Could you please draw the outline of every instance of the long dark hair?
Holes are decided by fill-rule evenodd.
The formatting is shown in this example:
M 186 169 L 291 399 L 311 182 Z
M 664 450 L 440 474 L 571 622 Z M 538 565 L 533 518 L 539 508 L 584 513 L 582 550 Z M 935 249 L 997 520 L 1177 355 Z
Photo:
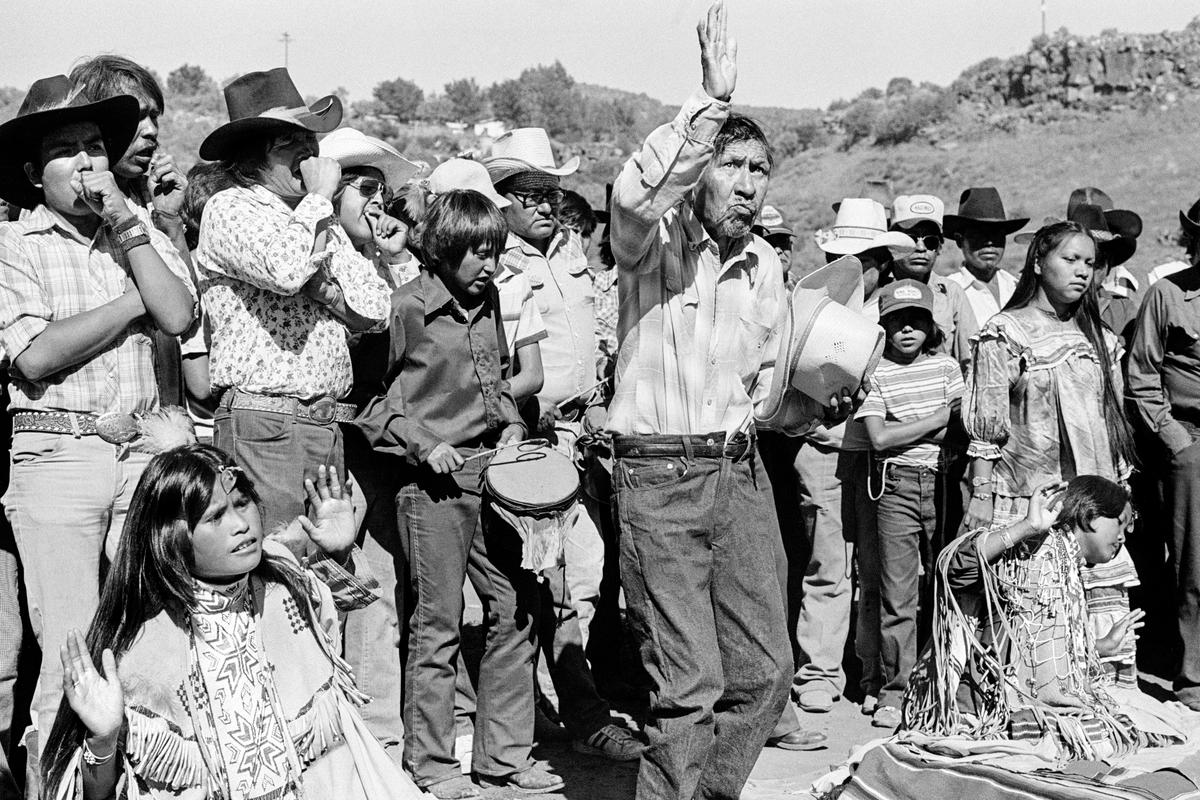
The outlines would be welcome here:
M 1125 415 L 1122 400 L 1117 395 L 1112 379 L 1113 360 L 1103 336 L 1108 329 L 1101 319 L 1099 304 L 1099 285 L 1093 280 L 1081 298 L 1071 309 L 1071 317 L 1091 344 L 1101 366 L 1103 389 L 1102 403 L 1105 421 L 1109 434 L 1111 455 L 1115 467 L 1122 458 L 1131 465 L 1138 465 L 1132 430 Z M 1066 221 L 1045 226 L 1038 230 L 1027 252 L 1025 263 L 1013 295 L 1004 310 L 1009 311 L 1027 307 L 1036 296 L 1040 280 L 1034 268 L 1043 263 L 1045 258 L 1069 238 L 1080 235 L 1086 237 L 1099 247 L 1089 230 L 1076 222 Z
M 1098 518 L 1119 519 L 1129 501 L 1129 494 L 1122 486 L 1108 479 L 1095 475 L 1081 475 L 1071 480 L 1062 496 L 1062 505 L 1056 524 L 1061 529 L 1077 528 L 1088 530 L 1092 529 L 1092 523 Z
M 188 610 L 195 604 L 191 535 L 211 502 L 213 486 L 227 467 L 235 466 L 227 454 L 209 445 L 190 445 L 159 454 L 149 462 L 136 488 L 113 563 L 102 590 L 99 605 L 86 634 L 87 649 L 98 668 L 103 650 L 110 647 L 118 661 L 127 652 L 148 620 L 165 611 L 180 627 L 186 626 Z M 74 752 L 88 733 L 64 696 L 41 758 L 46 796 L 53 797 Z M 252 573 L 283 584 L 302 609 L 307 601 L 301 572 L 286 562 L 266 555 Z M 236 487 L 257 504 L 258 498 L 251 481 L 238 470 Z M 55 657 L 51 647 L 45 657 Z

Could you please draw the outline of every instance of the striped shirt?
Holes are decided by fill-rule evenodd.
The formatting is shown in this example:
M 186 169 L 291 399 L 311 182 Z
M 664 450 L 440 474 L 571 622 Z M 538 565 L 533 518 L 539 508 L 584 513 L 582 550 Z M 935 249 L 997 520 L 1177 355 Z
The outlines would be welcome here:
M 25 380 L 11 364 L 51 322 L 62 320 L 99 308 L 125 293 L 132 272 L 127 257 L 102 224 L 90 240 L 84 240 L 45 205 L 40 205 L 18 222 L 0 223 L 0 343 L 9 360 L 12 381 L 10 404 L 12 410 L 68 411 L 99 414 L 107 411 L 142 412 L 153 410 L 158 404 L 151 317 L 143 314 L 94 358 L 37 381 Z M 166 236 L 148 224 L 151 243 L 172 273 L 184 282 L 194 297 L 195 291 L 186 266 Z
M 651 133 L 640 150 L 625 164 L 613 190 L 611 244 L 618 264 L 620 312 L 615 392 L 606 428 L 619 434 L 700 434 L 723 432 L 728 436 L 752 429 L 755 407 L 769 392 L 777 340 L 775 333 L 784 303 L 782 268 L 775 250 L 758 237 L 747 236 L 723 262 L 716 242 L 707 234 L 688 200 L 713 155 L 713 142 L 729 113 L 729 105 L 699 92 L 687 101 L 674 120 Z
M 856 415 L 857 420 L 877 416 L 888 422 L 911 422 L 928 417 L 947 405 L 953 400 L 962 398 L 966 389 L 958 363 L 946 353 L 936 353 L 914 363 L 902 364 L 885 359 L 880 361 L 870 381 L 870 392 Z M 921 441 L 889 450 L 879 454 L 898 464 L 936 468 L 940 465 L 942 446 L 937 443 Z

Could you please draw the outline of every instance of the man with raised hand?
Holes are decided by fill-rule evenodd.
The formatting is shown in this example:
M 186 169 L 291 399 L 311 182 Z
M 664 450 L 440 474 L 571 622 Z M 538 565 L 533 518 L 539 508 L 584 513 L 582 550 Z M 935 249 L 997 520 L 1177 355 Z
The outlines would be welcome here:
M 749 232 L 765 198 L 772 162 L 771 150 L 758 124 L 729 110 L 736 79 L 736 45 L 728 35 L 725 5 L 718 1 L 698 26 L 704 84 L 670 123 L 655 130 L 625 166 L 614 187 L 611 245 L 620 271 L 620 342 L 615 391 L 607 427 L 614 435 L 614 483 L 621 539 L 621 571 L 630 616 L 653 687 L 647 729 L 650 743 L 640 763 L 638 798 L 736 798 L 786 704 L 792 669 L 779 571 L 784 558 L 769 480 L 756 458 L 753 438 L 755 405 L 771 384 L 773 331 L 784 305 L 782 270 L 775 250 Z M 806 747 L 821 746 L 824 735 L 797 730 Z

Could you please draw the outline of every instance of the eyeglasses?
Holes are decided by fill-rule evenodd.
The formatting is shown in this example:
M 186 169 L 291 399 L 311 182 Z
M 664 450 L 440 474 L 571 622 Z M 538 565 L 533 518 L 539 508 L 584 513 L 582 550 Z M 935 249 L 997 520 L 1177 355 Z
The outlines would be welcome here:
M 351 178 L 345 181 L 345 185 L 356 188 L 363 199 L 370 199 L 382 192 L 382 197 L 385 204 L 391 202 L 394 196 L 392 191 L 384 181 L 374 178 L 362 177 L 364 178 Z
M 509 194 L 518 200 L 524 208 L 534 208 L 546 203 L 553 208 L 559 207 L 563 199 L 563 193 L 560 189 L 551 191 L 529 192 L 509 192 Z
M 932 251 L 939 249 L 942 245 L 944 241 L 943 237 L 938 235 L 927 235 L 920 237 L 913 237 L 916 242 L 922 245 L 925 250 Z

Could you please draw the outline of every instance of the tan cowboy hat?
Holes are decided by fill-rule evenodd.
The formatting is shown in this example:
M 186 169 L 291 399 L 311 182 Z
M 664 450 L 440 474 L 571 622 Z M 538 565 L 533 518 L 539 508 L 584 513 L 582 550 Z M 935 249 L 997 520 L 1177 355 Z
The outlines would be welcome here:
M 42 190 L 31 183 L 24 170 L 25 163 L 37 160 L 36 150 L 46 132 L 76 122 L 93 121 L 99 129 L 111 166 L 116 164 L 135 137 L 138 125 L 138 102 L 131 95 L 118 95 L 94 102 L 86 95 L 75 89 L 67 76 L 58 75 L 34 81 L 15 117 L 0 126 L 0 197 L 22 208 L 33 209 L 44 200 Z
M 788 435 L 801 435 L 819 423 L 825 405 L 831 397 L 841 397 L 844 393 L 855 394 L 874 369 L 884 350 L 884 331 L 861 314 L 863 302 L 862 265 L 856 257 L 844 256 L 803 278 L 788 297 L 786 312 L 781 321 L 779 345 L 771 387 L 756 421 L 760 429 L 779 431 Z
M 320 156 L 337 160 L 343 169 L 357 167 L 372 167 L 382 172 L 388 187 L 394 191 L 399 191 L 421 169 L 420 165 L 410 160 L 385 141 L 366 135 L 355 129 L 346 127 L 335 130 L 320 141 Z
M 885 209 L 878 201 L 867 198 L 846 198 L 840 202 L 835 221 L 830 229 L 817 232 L 817 244 L 824 252 L 836 255 L 857 255 L 873 248 L 887 248 L 895 258 L 906 255 L 917 249 L 912 238 L 901 232 L 887 230 L 887 218 Z
M 577 171 L 580 161 L 578 156 L 571 157 L 562 167 L 557 167 L 548 133 L 542 128 L 527 127 L 514 129 L 499 136 L 493 143 L 491 156 L 483 161 L 494 183 L 521 172 L 536 171 L 559 177 L 570 175 Z
M 305 104 L 286 69 L 281 67 L 265 71 L 253 72 L 240 76 L 225 87 L 224 93 L 230 120 L 210 133 L 200 145 L 199 156 L 206 160 L 221 160 L 228 152 L 230 145 L 242 138 L 246 133 L 276 129 L 298 128 L 318 133 L 327 133 L 337 128 L 341 121 L 343 111 L 340 99 L 334 95 L 327 95 L 310 106 Z

